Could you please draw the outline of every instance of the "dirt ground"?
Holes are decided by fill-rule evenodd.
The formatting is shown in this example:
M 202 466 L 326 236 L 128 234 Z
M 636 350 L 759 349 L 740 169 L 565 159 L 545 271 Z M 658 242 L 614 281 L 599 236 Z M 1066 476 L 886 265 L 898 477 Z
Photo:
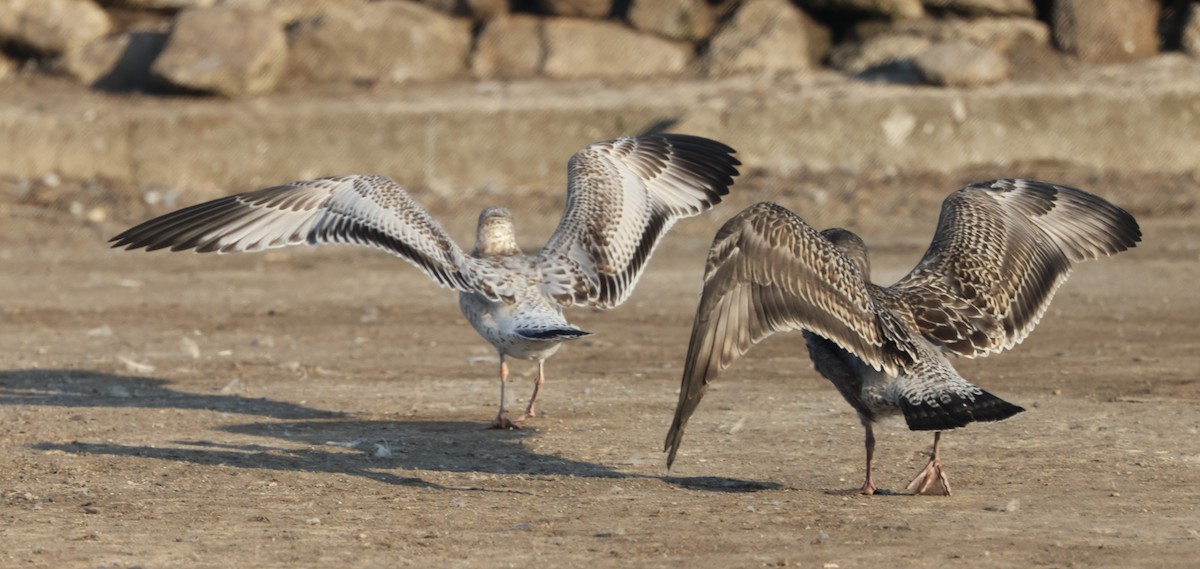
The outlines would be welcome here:
M 861 482 L 862 431 L 851 409 L 810 367 L 799 334 L 774 336 L 725 373 L 692 420 L 675 469 L 665 473 L 662 445 L 674 405 L 706 247 L 720 222 L 754 200 L 773 197 L 819 226 L 840 225 L 859 230 L 873 247 L 876 281 L 889 283 L 907 270 L 926 247 L 940 200 L 961 181 L 989 174 L 868 180 L 846 175 L 788 181 L 753 178 L 712 215 L 683 222 L 668 236 L 629 302 L 608 313 L 575 308 L 567 316 L 596 335 L 566 346 L 549 363 L 540 417 L 519 431 L 485 431 L 498 399 L 495 355 L 458 314 L 456 298 L 407 265 L 381 253 L 346 248 L 298 249 L 234 257 L 107 250 L 105 238 L 151 213 L 130 206 L 93 220 L 45 204 L 0 209 L 0 567 L 499 567 L 653 566 L 676 567 L 1195 567 L 1200 555 L 1200 296 L 1200 228 L 1195 177 L 1109 175 L 1042 168 L 1034 172 L 1086 187 L 1132 210 L 1143 224 L 1144 242 L 1127 253 L 1078 267 L 1029 341 L 1009 353 L 955 363 L 966 378 L 1029 410 L 1007 421 L 950 432 L 943 443 L 952 497 L 837 497 L 824 492 Z M 900 490 L 923 464 L 932 437 L 895 425 L 879 428 L 879 485 Z M 525 248 L 536 248 L 550 232 L 562 203 L 558 193 L 513 204 Z M 461 244 L 468 245 L 476 211 L 504 196 L 475 196 L 433 208 Z M 535 365 L 513 363 L 517 400 L 527 397 Z

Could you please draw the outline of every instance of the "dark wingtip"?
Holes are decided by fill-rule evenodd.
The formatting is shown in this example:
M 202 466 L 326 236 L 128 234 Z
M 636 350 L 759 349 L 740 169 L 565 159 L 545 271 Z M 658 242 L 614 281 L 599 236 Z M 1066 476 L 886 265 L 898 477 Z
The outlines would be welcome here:
M 929 430 L 946 430 L 963 427 L 974 421 L 991 422 L 1006 419 L 1024 411 L 1022 407 L 1010 403 L 985 391 L 982 391 L 972 399 L 953 393 L 938 394 L 939 401 L 920 401 L 914 402 L 902 397 L 900 405 L 909 429 L 914 431 Z

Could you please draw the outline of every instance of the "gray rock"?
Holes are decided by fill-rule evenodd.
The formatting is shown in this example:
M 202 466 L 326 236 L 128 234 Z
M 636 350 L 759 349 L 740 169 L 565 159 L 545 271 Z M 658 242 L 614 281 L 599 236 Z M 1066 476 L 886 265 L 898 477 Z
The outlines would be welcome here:
M 1033 0 L 922 0 L 927 8 L 947 11 L 972 17 L 987 16 L 1009 16 L 1036 17 L 1036 6 Z
M 15 76 L 18 65 L 15 61 L 9 58 L 2 53 L 0 53 L 0 82 L 3 82 Z
M 471 70 L 474 77 L 486 79 L 492 78 L 503 79 L 530 77 L 539 74 L 547 58 L 543 47 L 544 37 L 542 20 L 536 16 L 520 14 L 493 19 L 486 24 L 477 40 L 471 63 Z
M 215 0 L 218 6 L 250 9 L 267 12 L 276 18 L 281 24 L 290 25 L 301 21 L 314 19 L 322 16 L 326 10 L 332 7 L 342 7 L 365 4 L 368 0 Z
M 975 87 L 995 84 L 1006 80 L 1012 71 L 1007 59 L 994 51 L 966 41 L 950 41 L 937 44 L 915 58 L 914 65 L 926 82 L 935 85 L 953 87 Z
M 746 0 L 711 39 L 705 63 L 709 75 L 722 76 L 749 73 L 774 74 L 809 70 L 812 66 L 815 58 L 811 51 L 810 30 L 815 24 L 803 13 L 786 0 Z
M 415 0 L 419 3 L 431 8 L 454 16 L 467 17 L 477 21 L 484 21 L 503 16 L 509 13 L 509 5 L 507 0 Z
M 1089 62 L 1106 63 L 1137 60 L 1158 54 L 1158 22 L 1160 7 L 1158 0 L 1105 0 L 1101 3 L 1094 0 L 1054 0 L 1052 19 L 1054 39 L 1060 48 Z
M 695 41 L 707 37 L 714 26 L 715 18 L 713 10 L 705 0 L 634 0 L 630 8 L 627 17 L 631 25 L 637 29 L 673 39 L 685 41 Z
M 113 91 L 127 91 L 145 89 L 151 85 L 151 66 L 164 47 L 167 37 L 167 33 L 145 32 L 131 32 L 116 36 L 105 38 L 63 55 L 53 64 L 56 70 L 74 78 L 80 82 L 98 89 Z
M 191 90 L 215 93 L 230 97 L 238 97 L 264 93 L 272 90 L 285 69 L 287 57 L 287 39 L 279 23 L 269 13 L 239 8 L 214 7 L 184 10 L 177 16 L 165 46 L 150 69 L 154 75 L 169 84 Z
M 184 9 L 193 8 L 211 7 L 217 4 L 219 0 L 113 0 L 107 3 L 122 6 L 136 8 L 170 11 L 179 11 Z
M 0 3 L 0 43 L 11 43 L 43 55 L 56 55 L 71 51 L 107 34 L 111 28 L 111 22 L 106 12 L 90 0 L 5 0 Z
M 928 50 L 933 44 L 933 40 L 922 36 L 902 34 L 890 34 L 871 37 L 861 42 L 841 45 L 833 51 L 829 59 L 831 65 L 840 70 L 855 74 L 886 66 L 903 63 L 910 63 L 915 57 Z
M 690 45 L 671 41 L 648 34 L 641 33 L 616 23 L 567 18 L 549 18 L 544 21 L 544 38 L 547 52 L 543 72 L 546 76 L 562 78 L 601 77 L 607 78 L 676 76 L 683 72 L 691 61 L 692 49 Z
M 301 81 L 318 82 L 400 82 L 445 79 L 465 74 L 472 40 L 471 23 L 413 3 L 389 1 L 327 8 L 320 18 L 300 24 L 291 34 L 291 49 L 289 59 L 289 74 Z
M 1192 55 L 1200 56 L 1200 2 L 1194 2 L 1189 6 L 1189 10 L 1186 20 L 1182 35 L 1182 47 L 1184 51 Z
M 906 35 L 926 38 L 934 42 L 960 40 L 968 41 L 1003 52 L 1017 45 L 1047 45 L 1051 37 L 1049 27 L 1044 23 L 1035 19 L 996 17 L 985 17 L 974 19 L 949 19 L 941 20 L 925 19 L 896 22 L 882 30 L 882 35 Z
M 924 10 L 921 0 L 798 0 L 798 4 L 807 10 L 816 11 L 850 13 L 887 18 L 893 20 L 898 20 L 924 17 Z
M 606 18 L 612 13 L 613 0 L 538 0 L 537 3 L 540 9 L 546 14 L 555 16 L 600 19 Z

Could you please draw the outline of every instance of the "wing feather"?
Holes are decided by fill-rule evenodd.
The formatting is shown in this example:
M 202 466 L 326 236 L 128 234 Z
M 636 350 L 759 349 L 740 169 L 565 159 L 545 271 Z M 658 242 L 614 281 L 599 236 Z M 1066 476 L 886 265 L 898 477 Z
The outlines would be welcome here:
M 669 467 L 679 446 L 685 425 L 699 403 L 707 384 L 752 346 L 775 332 L 804 329 L 829 339 L 877 369 L 895 376 L 917 353 L 900 326 L 887 320 L 888 313 L 877 304 L 870 286 L 853 261 L 836 249 L 832 243 L 793 213 L 773 203 L 763 202 L 748 208 L 727 222 L 717 234 L 707 260 L 702 294 L 693 325 L 675 417 L 665 443 Z
M 352 244 L 382 249 L 407 260 L 444 286 L 462 291 L 478 292 L 476 260 L 464 254 L 429 213 L 423 208 L 399 185 L 386 177 L 354 175 L 303 181 L 225 197 L 188 207 L 144 222 L 110 239 L 113 247 L 153 250 L 169 248 L 173 251 L 189 250 L 224 253 L 257 251 L 293 245 Z
M 740 163 L 732 156 L 734 150 L 718 142 L 699 137 L 674 134 L 649 134 L 594 143 L 574 155 L 568 164 L 568 192 L 564 214 L 557 229 L 536 257 L 544 272 L 564 276 L 547 282 L 546 292 L 563 304 L 588 304 L 603 308 L 616 307 L 628 297 L 661 238 L 678 219 L 697 215 L 719 203 L 728 192 Z
M 973 357 L 1003 351 L 1023 341 L 1040 320 L 1059 286 L 1066 280 L 1074 263 L 1106 256 L 1134 247 L 1142 236 L 1136 220 L 1129 213 L 1099 197 L 1075 188 L 1036 180 L 1004 179 L 968 185 L 946 197 L 932 244 L 914 270 L 890 288 L 905 295 L 924 336 L 958 355 Z

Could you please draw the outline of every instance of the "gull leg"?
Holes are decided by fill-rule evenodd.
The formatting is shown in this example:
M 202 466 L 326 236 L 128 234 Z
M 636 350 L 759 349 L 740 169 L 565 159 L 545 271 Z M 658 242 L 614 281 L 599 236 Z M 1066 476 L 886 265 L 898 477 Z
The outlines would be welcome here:
M 505 408 L 506 402 L 506 396 L 505 389 L 509 374 L 507 365 L 504 354 L 499 355 L 500 361 L 500 405 L 498 414 L 489 426 L 490 429 L 515 429 L 519 428 L 513 421 L 508 418 Z
M 916 495 L 951 495 L 951 490 L 940 460 L 940 432 L 935 432 L 933 448 L 928 463 L 906 488 L 910 493 Z
M 535 405 L 540 389 L 544 382 L 544 360 L 538 360 L 538 377 L 532 394 L 529 402 L 523 415 L 515 420 L 517 422 L 522 422 L 528 419 L 536 416 Z
M 871 495 L 876 493 L 877 489 L 873 483 L 873 456 L 875 444 L 875 439 L 872 426 L 868 422 L 864 421 L 865 435 L 864 441 L 866 452 L 866 468 L 865 479 L 861 488 L 833 491 L 829 491 L 828 494 L 839 495 Z M 879 493 L 885 493 L 883 490 Z

